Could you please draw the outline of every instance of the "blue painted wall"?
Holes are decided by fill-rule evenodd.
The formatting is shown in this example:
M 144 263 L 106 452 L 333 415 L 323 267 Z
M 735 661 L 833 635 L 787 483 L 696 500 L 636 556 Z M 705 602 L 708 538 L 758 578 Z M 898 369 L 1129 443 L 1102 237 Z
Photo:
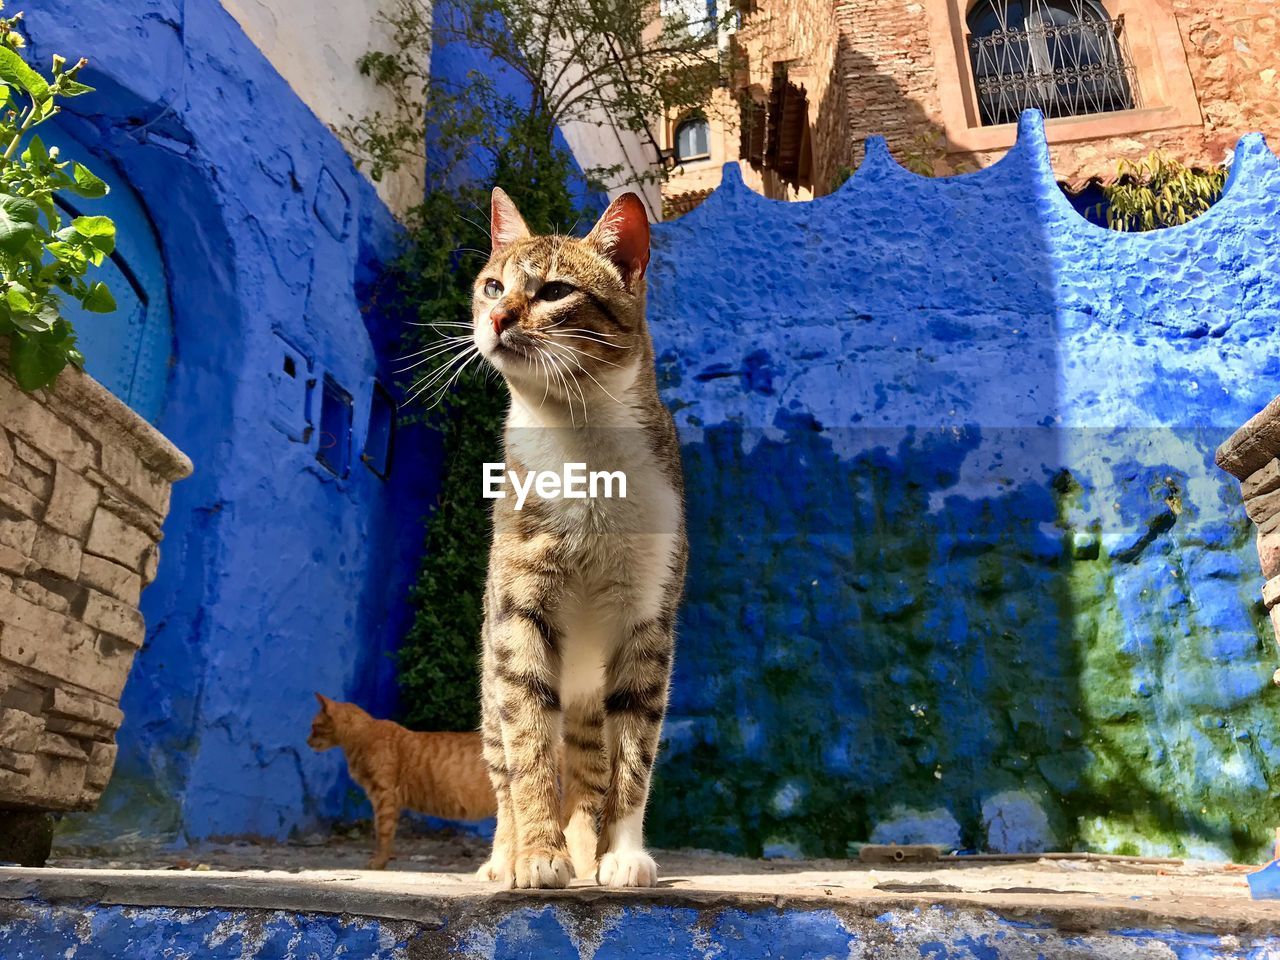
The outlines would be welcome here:
M 1280 390 L 1280 166 L 1259 137 L 1242 141 L 1224 199 L 1190 225 L 1138 236 L 1113 233 L 1084 222 L 1054 183 L 1038 117 L 1025 117 L 1016 148 L 989 170 L 932 181 L 900 169 L 876 140 L 862 169 L 835 194 L 809 203 L 778 204 L 747 191 L 731 166 L 720 189 L 692 214 L 656 229 L 649 309 L 664 391 L 684 438 L 692 554 L 667 737 L 649 821 L 655 842 L 771 854 L 843 854 L 859 841 L 932 841 L 953 847 L 1027 851 L 1067 847 L 1216 858 L 1257 856 L 1269 839 L 1280 772 L 1280 692 L 1270 685 L 1275 646 L 1259 600 L 1260 569 L 1236 484 L 1213 467 L 1213 448 Z
M 26 10 L 34 60 L 45 63 L 54 52 L 91 58 L 85 77 L 99 92 L 71 103 L 63 126 L 136 193 L 159 238 L 173 317 L 173 359 L 157 425 L 193 458 L 197 473 L 175 489 L 158 579 L 143 595 L 149 635 L 125 692 L 120 762 L 99 814 L 80 823 L 86 834 L 287 835 L 349 808 L 349 783 L 334 757 L 314 754 L 304 745 L 316 689 L 359 700 L 378 712 L 394 708 L 392 648 L 407 616 L 402 600 L 421 548 L 420 518 L 437 479 L 428 445 L 402 434 L 389 481 L 377 477 L 359 461 L 375 377 L 388 385 L 400 322 L 369 303 L 382 261 L 397 250 L 398 227 L 332 135 L 288 87 L 215 0 L 149 0 L 124 6 L 99 0 L 47 0 Z M 351 469 L 342 479 L 317 463 L 320 433 L 319 384 L 329 376 L 353 397 Z M 285 355 L 293 357 L 294 376 L 284 372 Z M 308 413 L 307 381 L 315 381 Z
M 278 911 L 68 906 L 29 901 L 0 903 L 0 950 L 8 960 L 30 960 L 73 955 L 79 960 L 141 956 L 221 958 L 288 958 L 347 956 L 384 960 L 423 956 L 455 956 L 463 960 L 606 960 L 659 955 L 670 960 L 844 960 L 849 957 L 919 957 L 934 960 L 997 960 L 1036 957 L 1156 958 L 1258 960 L 1275 956 L 1280 939 L 1261 930 L 1247 935 L 1165 929 L 1129 929 L 1083 932 L 1078 917 L 1068 930 L 1059 929 L 1052 918 L 928 907 L 891 909 L 871 916 L 862 905 L 843 911 L 789 905 L 784 909 L 697 908 L 666 905 L 519 905 L 509 900 L 488 907 L 455 902 L 440 924 Z

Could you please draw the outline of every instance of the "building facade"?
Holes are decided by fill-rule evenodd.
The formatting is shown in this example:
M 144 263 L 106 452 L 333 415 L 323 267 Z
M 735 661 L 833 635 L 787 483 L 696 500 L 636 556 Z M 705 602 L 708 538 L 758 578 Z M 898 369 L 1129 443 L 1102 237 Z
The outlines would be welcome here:
M 1208 0 L 960 0 L 759 0 L 743 12 L 734 43 L 733 73 L 722 96 L 733 109 L 708 112 L 708 134 L 720 153 L 679 164 L 667 188 L 669 209 L 687 207 L 705 188 L 717 160 L 742 160 L 745 181 L 772 198 L 802 199 L 831 192 L 861 160 L 865 137 L 882 134 L 899 163 L 926 175 L 951 175 L 991 165 L 1014 143 L 1019 110 L 1037 107 L 1049 117 L 1046 129 L 1056 173 L 1066 183 L 1113 175 L 1119 159 L 1137 160 L 1156 149 L 1193 167 L 1220 164 L 1243 132 L 1273 133 L 1280 124 L 1276 82 L 1280 43 L 1273 5 L 1255 0 L 1229 4 Z

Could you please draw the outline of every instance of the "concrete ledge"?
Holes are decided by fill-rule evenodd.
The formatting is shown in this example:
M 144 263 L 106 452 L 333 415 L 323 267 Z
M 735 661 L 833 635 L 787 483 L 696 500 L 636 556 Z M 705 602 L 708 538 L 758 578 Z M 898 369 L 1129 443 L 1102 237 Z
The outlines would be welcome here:
M 754 958 L 893 957 L 1166 957 L 1186 946 L 1197 957 L 1270 957 L 1280 952 L 1280 910 L 1250 899 L 1244 873 L 1209 864 L 1168 866 L 1070 861 L 867 868 L 842 862 L 759 862 L 670 854 L 663 887 L 641 891 L 613 891 L 579 880 L 567 891 L 532 893 L 497 891 L 463 874 L 356 870 L 254 871 L 188 870 L 0 869 L 0 957 L 19 945 L 50 957 L 77 945 L 82 960 L 98 945 L 161 944 L 211 957 L 228 944 L 325 944 L 372 937 L 383 952 L 364 946 L 360 955 L 491 958 L 528 957 L 605 959 L 624 956 Z M 299 952 L 229 952 L 227 956 L 307 956 Z M 700 875 L 680 869 L 701 865 L 710 867 Z

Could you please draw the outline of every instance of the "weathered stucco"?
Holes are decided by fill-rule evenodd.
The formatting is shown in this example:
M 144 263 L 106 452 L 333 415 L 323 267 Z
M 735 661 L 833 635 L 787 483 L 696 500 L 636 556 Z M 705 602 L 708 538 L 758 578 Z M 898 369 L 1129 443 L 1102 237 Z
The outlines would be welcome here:
M 1057 188 L 1037 117 L 1027 115 L 1018 145 L 994 167 L 966 177 L 930 180 L 903 171 L 876 140 L 861 170 L 836 195 L 805 204 L 771 202 L 743 188 L 732 164 L 722 188 L 692 214 L 657 229 L 649 309 L 664 392 L 684 438 L 692 557 L 666 741 L 649 819 L 656 842 L 751 852 L 843 854 L 851 841 L 932 841 L 960 847 L 1017 850 L 1065 848 L 1253 859 L 1272 837 L 1280 693 L 1269 682 L 1276 654 L 1259 595 L 1261 577 L 1237 484 L 1213 465 L 1213 448 L 1276 393 L 1275 317 L 1280 311 L 1280 165 L 1258 137 L 1243 140 L 1224 199 L 1191 225 L 1137 236 L 1108 232 L 1082 221 Z
M 421 549 L 420 520 L 437 477 L 429 444 L 401 431 L 387 480 L 362 463 L 375 380 L 391 387 L 401 325 L 373 295 L 383 262 L 399 249 L 396 222 L 334 136 L 287 84 L 217 0 L 151 0 L 126 6 L 95 0 L 51 0 L 26 9 L 33 61 L 47 63 L 54 52 L 91 58 L 84 78 L 98 90 L 69 104 L 62 125 L 92 153 L 89 163 L 110 168 L 133 188 L 155 227 L 172 307 L 174 344 L 158 428 L 191 457 L 197 472 L 175 489 L 158 576 L 141 601 L 148 629 L 121 703 L 125 713 L 116 772 L 98 813 L 72 825 L 99 836 L 254 834 L 275 837 L 319 826 L 348 808 L 351 787 L 341 766 L 305 747 L 315 689 L 360 701 L 381 714 L 394 710 L 393 649 L 407 616 L 403 598 Z M 321 395 L 326 379 L 351 397 L 351 437 L 345 441 L 322 422 Z M 350 453 L 346 476 L 337 476 L 317 459 L 322 449 Z

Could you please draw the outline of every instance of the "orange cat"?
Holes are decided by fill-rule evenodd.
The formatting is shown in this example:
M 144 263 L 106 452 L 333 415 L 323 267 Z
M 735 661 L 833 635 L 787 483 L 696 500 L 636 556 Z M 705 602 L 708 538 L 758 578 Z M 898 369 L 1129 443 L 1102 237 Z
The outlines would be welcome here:
M 495 815 L 497 802 L 483 759 L 480 733 L 412 732 L 391 721 L 375 719 L 355 704 L 337 701 L 315 693 L 321 707 L 312 723 L 308 744 L 318 752 L 340 746 L 345 753 L 351 777 L 364 789 L 373 807 L 376 845 L 369 869 L 383 869 L 392 856 L 392 845 L 400 812 L 404 808 L 447 819 L 474 820 Z

